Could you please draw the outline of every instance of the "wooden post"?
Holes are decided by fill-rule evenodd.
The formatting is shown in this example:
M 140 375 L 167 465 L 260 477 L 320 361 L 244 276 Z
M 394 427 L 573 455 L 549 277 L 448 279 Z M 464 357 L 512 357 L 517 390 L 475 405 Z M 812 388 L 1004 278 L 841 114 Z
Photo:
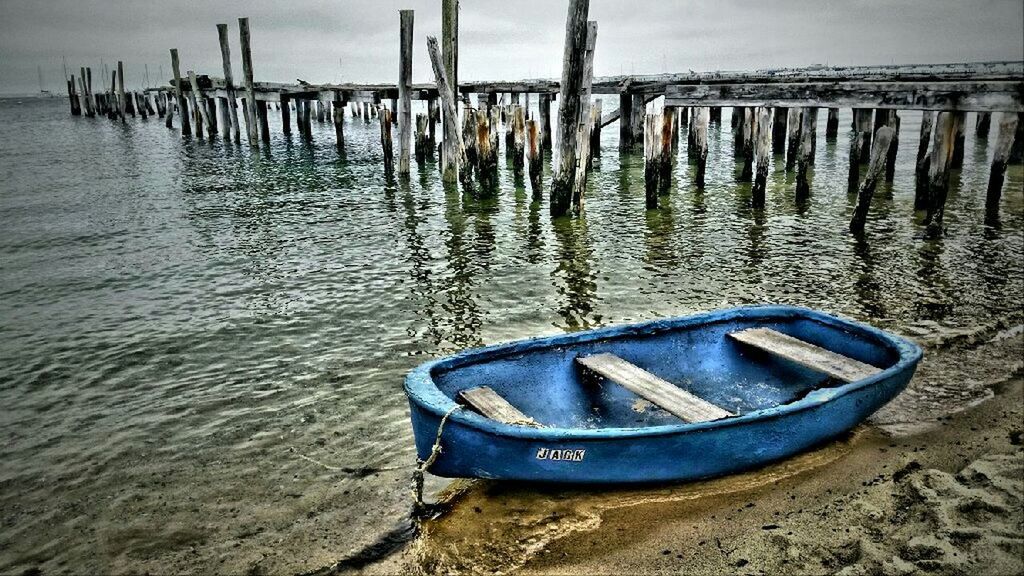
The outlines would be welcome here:
M 467 160 L 470 166 L 474 168 L 478 166 L 478 154 L 476 142 L 477 138 L 476 116 L 475 112 L 468 104 L 464 104 L 463 114 L 462 137 L 465 144 Z
M 430 146 L 428 128 L 428 115 L 421 113 L 416 115 L 416 129 L 414 149 L 414 154 L 417 164 L 421 165 L 425 162 Z
M 953 145 L 953 149 L 950 167 L 957 169 L 962 168 L 965 151 L 966 112 L 958 111 L 954 113 L 955 127 L 955 131 Z
M 173 128 L 173 120 L 175 104 L 172 100 L 172 97 L 170 93 L 164 95 L 166 99 L 165 127 L 169 129 Z
M 442 57 L 444 77 L 450 91 L 452 105 L 450 109 L 445 105 L 444 114 L 458 114 L 456 102 L 458 95 L 458 16 L 459 4 L 458 0 L 442 0 Z M 464 149 L 456 143 L 461 141 L 457 116 L 450 121 L 446 118 L 442 127 L 443 143 L 441 165 L 443 179 L 448 182 L 455 182 L 466 169 L 458 163 L 465 154 Z
M 379 112 L 380 124 L 380 133 L 384 165 L 385 177 L 389 180 L 394 177 L 394 161 L 392 147 L 391 123 L 390 119 L 391 113 L 387 108 L 382 106 Z
M 899 143 L 899 135 L 901 119 L 896 110 L 892 110 L 889 116 L 888 126 L 894 130 L 889 144 L 885 168 L 885 182 L 890 183 L 894 182 L 895 169 Z
M 259 122 L 261 140 L 268 145 L 270 142 L 270 136 L 268 118 L 267 102 L 262 100 L 256 100 L 256 106 Z M 323 116 L 323 103 L 318 101 L 320 114 L 321 119 Z
M 190 70 L 187 73 L 191 88 L 193 97 L 193 104 L 198 110 L 204 124 L 209 125 L 210 122 L 202 94 L 199 89 L 197 79 L 194 71 Z M 201 137 L 202 136 L 198 129 L 197 130 L 196 136 Z
M 1010 153 L 1008 163 L 1021 163 L 1024 159 L 1024 112 L 1017 114 L 1017 124 L 1016 131 Z
M 696 143 L 696 135 L 698 118 L 699 112 L 696 106 L 689 109 L 690 117 L 690 121 L 688 122 L 687 137 L 687 155 L 688 159 L 696 158 L 698 151 Z
M 630 94 L 626 93 L 619 93 L 619 150 L 631 150 L 633 146 L 634 135 L 632 129 L 632 98 Z
M 774 107 L 774 116 L 772 126 L 772 154 L 784 154 L 786 145 L 788 109 L 780 107 Z
M 195 95 L 195 92 L 189 90 L 186 94 L 186 98 L 191 116 L 190 118 L 193 124 L 194 134 L 197 138 L 202 138 L 202 117 L 197 106 Z
M 241 51 L 244 85 L 246 94 L 246 102 L 244 112 L 246 119 L 247 136 L 250 146 L 258 146 L 258 136 L 257 132 L 255 95 L 253 87 L 253 75 L 250 42 L 249 18 L 239 18 L 239 24 Z
M 713 122 L 719 125 L 721 124 L 721 115 L 722 111 L 720 106 L 709 107 L 709 123 Z
M 500 136 L 500 126 L 502 111 L 500 106 L 495 105 L 488 110 L 489 118 L 488 127 L 488 137 L 490 144 L 490 152 L 495 156 L 495 167 L 497 164 L 497 158 Z
M 237 100 L 233 84 L 233 76 L 231 62 L 227 24 L 217 24 L 218 35 L 222 59 L 222 65 L 225 83 L 225 87 L 227 95 L 225 100 L 227 107 L 229 121 L 225 118 L 225 135 L 230 126 L 230 136 L 236 143 L 240 142 L 240 129 L 237 112 Z
M 825 136 L 826 136 L 826 140 L 832 141 L 837 137 L 838 131 L 838 108 L 832 108 L 828 108 Z
M 436 122 L 440 119 L 440 114 L 436 97 L 430 97 L 427 101 L 428 132 L 430 147 L 428 155 L 433 156 L 433 151 L 437 144 L 435 130 Z
M 786 153 L 785 171 L 789 172 L 794 168 L 801 141 L 802 115 L 802 109 L 798 108 L 793 108 L 788 115 L 787 134 L 788 143 Z
M 482 107 L 475 112 L 476 120 L 476 133 L 474 137 L 478 154 L 477 169 L 477 177 L 482 190 L 489 191 L 495 188 L 497 184 L 497 165 L 498 161 L 496 131 L 492 124 L 498 120 L 498 107 L 491 108 L 489 112 L 486 107 Z M 492 139 L 492 132 L 495 136 Z
M 82 100 L 84 101 L 85 115 L 88 117 L 94 117 L 95 113 L 87 81 L 86 71 L 85 67 L 80 67 L 80 75 L 79 80 L 82 96 Z
M 662 133 L 661 126 L 661 116 L 657 114 L 649 114 L 644 120 L 644 169 L 646 204 L 646 209 L 656 209 L 658 205 L 658 200 L 661 153 L 662 149 L 661 142 Z
M 919 140 L 919 144 L 915 166 L 915 195 L 914 210 L 923 210 L 927 208 L 928 202 L 928 177 L 930 158 L 928 152 L 935 113 L 931 111 L 923 111 L 922 116 Z
M 889 125 L 882 125 L 875 134 L 869 167 L 863 183 L 860 187 L 857 204 L 849 227 L 851 232 L 858 233 L 863 232 L 872 197 L 878 181 L 883 174 L 888 155 L 888 149 L 895 130 Z
M 956 129 L 955 112 L 940 112 L 936 120 L 928 174 L 928 209 L 925 220 L 929 236 L 939 236 L 942 232 L 942 221 L 948 188 L 948 172 L 952 158 L 953 145 Z
M 525 147 L 526 143 L 525 128 L 525 119 L 524 108 L 518 105 L 514 105 L 512 113 L 513 139 L 513 172 L 516 177 L 523 176 Z
M 572 186 L 572 207 L 578 213 L 583 209 L 584 197 L 587 179 L 587 170 L 592 166 L 590 148 L 591 129 L 593 120 L 591 102 L 593 71 L 593 62 L 598 26 L 597 21 L 588 21 L 583 75 L 580 96 L 580 115 L 576 133 L 577 143 L 576 152 L 577 156 L 576 171 Z M 600 124 L 600 115 L 596 122 Z
M 861 159 L 865 157 L 865 149 L 870 155 L 871 125 L 872 115 L 870 109 L 856 108 L 852 110 L 854 117 L 853 121 L 855 129 L 851 143 L 848 174 L 848 193 L 854 193 L 858 190 L 859 184 Z
M 602 99 L 595 100 L 591 108 L 590 133 L 589 152 L 589 160 L 600 156 L 602 121 L 601 123 L 602 113 Z
M 634 148 L 638 147 L 642 150 L 645 142 L 641 139 L 645 128 L 646 103 L 643 93 L 631 95 L 632 101 L 630 120 L 631 124 L 631 132 L 633 136 L 632 144 Z
M 411 113 L 411 95 L 413 44 L 414 10 L 400 10 L 400 31 L 399 36 L 400 44 L 398 90 L 398 115 L 399 151 L 398 174 L 407 176 L 410 172 Z
M 526 122 L 527 156 L 529 176 L 534 201 L 542 199 L 542 184 L 541 180 L 542 172 L 542 160 L 543 154 L 539 140 L 538 122 L 534 120 L 530 120 Z
M 71 79 L 67 80 L 66 87 L 67 85 L 67 92 L 69 100 L 70 112 L 72 116 L 81 116 L 81 109 L 80 102 L 77 96 L 73 74 Z
M 756 117 L 756 128 L 754 132 L 754 156 L 756 163 L 756 172 L 752 189 L 752 198 L 759 198 L 763 206 L 764 202 L 769 165 L 776 133 L 773 127 L 772 111 L 766 107 L 760 107 L 754 110 Z
M 442 156 L 442 163 L 448 166 L 448 171 L 453 171 L 457 179 L 467 188 L 471 185 L 471 176 L 464 146 L 458 124 L 458 118 L 455 99 L 455 93 L 449 83 L 442 61 L 441 53 L 436 37 L 428 36 L 427 41 L 427 46 L 443 108 L 445 139 L 450 142 L 454 153 L 447 149 Z M 458 5 L 454 0 L 445 0 L 446 5 L 450 3 Z M 443 179 L 448 180 L 448 172 L 443 172 Z
M 344 149 L 344 101 L 337 99 L 333 101 L 332 112 L 332 119 L 335 131 L 336 139 L 336 149 L 340 151 Z M 287 104 L 285 101 L 282 106 L 282 110 L 287 109 Z M 337 92 L 334 98 L 338 98 Z
M 122 122 L 125 122 L 125 114 L 126 100 L 124 88 L 124 81 L 123 62 L 118 60 L 117 80 L 118 78 L 118 87 L 119 115 Z
M 589 8 L 589 0 L 569 0 L 566 27 L 559 100 L 559 111 L 556 135 L 559 145 L 554 162 L 554 172 L 550 195 L 550 214 L 555 217 L 565 215 L 569 210 L 572 198 L 577 167 L 578 128 L 580 120 L 581 98 L 585 72 L 585 61 L 588 31 L 587 19 Z
M 739 181 L 746 182 L 752 181 L 754 158 L 754 143 L 755 131 L 757 126 L 756 119 L 756 110 L 751 107 L 745 107 L 743 111 L 742 126 L 742 150 L 743 164 Z
M 708 107 L 699 107 L 696 111 L 696 116 L 692 124 L 695 126 L 693 142 L 697 164 L 697 168 L 695 176 L 695 181 L 697 188 L 703 190 L 705 185 L 706 165 L 708 150 L 708 131 L 710 120 L 710 111 Z
M 991 112 L 978 112 L 976 116 L 976 122 L 975 127 L 976 137 L 983 142 L 986 141 L 990 131 L 991 119 Z
M 281 113 L 282 129 L 283 134 L 287 136 L 291 136 L 291 120 L 290 101 L 286 96 L 282 94 L 281 99 L 281 105 L 280 109 Z
M 1001 193 L 1004 181 L 1004 175 L 1019 122 L 1018 115 L 1004 111 L 1000 116 L 999 129 L 996 142 L 987 189 L 986 204 L 986 223 L 993 224 L 998 223 L 998 216 Z
M 541 136 L 541 144 L 543 150 L 552 150 L 551 124 L 550 121 L 551 95 L 547 93 L 543 93 L 539 95 L 539 116 Z
M 315 102 L 316 113 L 315 114 L 317 122 L 321 124 L 325 122 L 325 112 L 323 102 L 318 98 Z
M 180 67 L 178 53 L 177 49 L 170 49 L 171 61 L 175 87 L 175 92 L 180 116 L 181 132 L 183 136 L 187 136 L 191 134 L 191 125 L 185 100 L 182 88 L 182 79 L 180 73 Z
M 661 150 L 659 152 L 659 172 L 658 176 L 659 190 L 659 194 L 668 194 L 671 185 L 673 164 L 672 143 L 674 131 L 675 117 L 675 109 L 671 107 L 664 107 L 660 116 L 660 128 L 661 132 L 660 139 Z
M 802 109 L 800 115 L 801 121 L 800 132 L 796 163 L 797 172 L 796 177 L 796 188 L 795 197 L 798 201 L 806 199 L 810 193 L 808 178 L 809 166 L 813 164 L 814 134 L 817 123 L 817 116 L 818 108 L 810 107 Z
M 312 110 L 313 104 L 311 100 L 305 99 L 303 101 L 303 125 L 304 137 L 307 142 L 312 142 Z

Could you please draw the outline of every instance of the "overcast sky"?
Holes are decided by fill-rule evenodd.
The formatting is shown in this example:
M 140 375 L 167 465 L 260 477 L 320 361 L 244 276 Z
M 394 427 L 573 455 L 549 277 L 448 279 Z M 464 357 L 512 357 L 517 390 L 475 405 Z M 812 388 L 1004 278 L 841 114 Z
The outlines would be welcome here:
M 66 56 L 69 69 L 91 64 L 95 76 L 102 60 L 108 65 L 124 60 L 128 87 L 144 86 L 144 65 L 148 64 L 151 84 L 157 84 L 161 65 L 165 79 L 171 75 L 168 48 L 177 47 L 181 56 L 182 69 L 222 76 L 215 24 L 230 24 L 235 73 L 239 77 L 237 17 L 249 16 L 256 80 L 292 82 L 297 78 L 312 82 L 395 82 L 398 68 L 398 9 L 415 9 L 414 82 L 432 80 L 424 43 L 427 35 L 440 35 L 440 0 L 199 0 L 0 0 L 0 93 L 38 92 L 37 66 L 42 67 L 46 89 L 64 90 L 61 57 Z M 599 23 L 595 63 L 596 75 L 836 64 L 933 63 L 1024 59 L 1024 0 L 732 0 L 671 2 L 592 0 L 589 17 Z M 563 0 L 462 0 L 460 15 L 460 80 L 559 77 L 567 2 Z

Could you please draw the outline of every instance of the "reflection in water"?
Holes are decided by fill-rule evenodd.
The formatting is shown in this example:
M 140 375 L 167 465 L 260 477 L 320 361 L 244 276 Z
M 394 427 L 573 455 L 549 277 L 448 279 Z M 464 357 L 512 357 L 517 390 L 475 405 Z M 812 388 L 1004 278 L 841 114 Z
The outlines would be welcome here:
M 575 218 L 565 217 L 552 220 L 552 227 L 557 247 L 557 265 L 552 272 L 555 287 L 560 300 L 557 310 L 563 321 L 562 327 L 568 331 L 583 330 L 594 326 L 601 321 L 601 316 L 593 313 L 597 290 L 596 273 L 592 268 L 594 255 L 588 234 L 586 217 Z
M 643 261 L 649 265 L 649 269 L 659 275 L 671 274 L 681 263 L 675 248 L 676 244 L 675 235 L 675 224 L 672 205 L 664 202 L 659 209 L 645 211 L 646 229 L 645 240 L 647 247 Z
M 859 260 L 861 265 L 850 272 L 856 277 L 854 282 L 859 305 L 863 311 L 871 317 L 882 318 L 888 317 L 883 301 L 882 295 L 883 287 L 876 276 L 874 259 L 872 253 L 870 244 L 861 236 L 853 239 L 854 245 L 853 251 Z

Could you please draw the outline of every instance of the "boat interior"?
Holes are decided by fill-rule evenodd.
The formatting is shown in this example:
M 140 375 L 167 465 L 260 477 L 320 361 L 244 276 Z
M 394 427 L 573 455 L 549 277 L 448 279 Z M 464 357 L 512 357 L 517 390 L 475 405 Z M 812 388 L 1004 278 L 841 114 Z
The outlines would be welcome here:
M 734 318 L 695 324 L 663 327 L 648 331 L 630 331 L 560 344 L 544 342 L 495 354 L 468 355 L 459 362 L 435 365 L 431 375 L 440 392 L 487 418 L 513 425 L 583 429 L 606 428 L 637 428 L 725 419 L 794 402 L 815 390 L 865 379 L 897 363 L 900 355 L 893 345 L 855 326 L 808 317 L 792 316 L 775 318 Z

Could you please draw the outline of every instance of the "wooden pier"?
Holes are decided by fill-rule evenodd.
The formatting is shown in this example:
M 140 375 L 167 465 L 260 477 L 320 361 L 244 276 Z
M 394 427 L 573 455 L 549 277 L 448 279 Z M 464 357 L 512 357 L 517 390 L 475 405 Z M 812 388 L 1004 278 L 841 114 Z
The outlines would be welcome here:
M 593 56 L 600 47 L 597 22 L 587 20 L 590 0 L 568 0 L 561 79 L 475 82 L 458 78 L 458 0 L 443 0 L 441 42 L 431 38 L 423 47 L 432 58 L 434 83 L 412 84 L 414 11 L 401 9 L 395 21 L 400 66 L 394 84 L 279 82 L 256 81 L 248 18 L 238 18 L 238 34 L 242 71 L 241 86 L 234 85 L 228 24 L 216 24 L 223 68 L 219 74 L 182 73 L 178 48 L 170 48 L 172 78 L 167 85 L 136 92 L 125 92 L 122 62 L 112 74 L 110 89 L 93 94 L 90 68 L 83 68 L 78 83 L 73 76 L 67 84 L 72 115 L 104 115 L 124 122 L 139 109 L 142 121 L 152 109 L 172 128 L 176 112 L 182 137 L 217 138 L 240 144 L 240 107 L 248 146 L 256 148 L 271 142 L 267 117 L 273 107 L 280 109 L 283 134 L 292 136 L 292 112 L 300 139 L 312 141 L 311 118 L 333 123 L 338 150 L 343 150 L 345 109 L 366 122 L 382 122 L 381 142 L 387 176 L 409 177 L 411 161 L 423 162 L 436 155 L 446 182 L 459 182 L 468 194 L 485 195 L 495 191 L 499 134 L 505 124 L 506 151 L 518 179 L 527 165 L 535 198 L 542 198 L 541 164 L 550 150 L 553 176 L 547 190 L 552 217 L 583 211 L 587 174 L 600 151 L 600 128 L 619 122 L 619 150 L 644 152 L 648 166 L 646 205 L 654 210 L 671 187 L 681 125 L 687 132 L 687 154 L 696 187 L 706 186 L 709 131 L 719 128 L 722 107 L 732 107 L 737 166 L 744 166 L 739 181 L 751 182 L 753 207 L 764 207 L 766 180 L 774 154 L 796 173 L 794 195 L 804 199 L 810 194 L 819 108 L 826 109 L 826 140 L 837 138 L 839 108 L 853 109 L 847 190 L 860 196 L 850 229 L 859 234 L 877 180 L 891 181 L 898 149 L 900 113 L 919 110 L 923 116 L 916 161 L 915 209 L 924 211 L 930 232 L 940 233 L 950 172 L 962 163 L 966 113 L 977 113 L 976 133 L 986 136 L 993 121 L 999 129 L 987 194 L 988 220 L 996 222 L 1006 163 L 1019 162 L 1024 130 L 1024 61 L 926 65 L 787 68 L 749 72 L 722 72 L 594 77 Z M 601 114 L 608 95 L 618 96 L 618 108 Z M 397 124 L 397 154 L 392 154 L 391 122 Z M 426 114 L 413 115 L 412 101 L 422 101 Z M 436 148 L 435 125 L 442 122 L 442 144 Z M 552 139 L 551 104 L 558 105 Z

